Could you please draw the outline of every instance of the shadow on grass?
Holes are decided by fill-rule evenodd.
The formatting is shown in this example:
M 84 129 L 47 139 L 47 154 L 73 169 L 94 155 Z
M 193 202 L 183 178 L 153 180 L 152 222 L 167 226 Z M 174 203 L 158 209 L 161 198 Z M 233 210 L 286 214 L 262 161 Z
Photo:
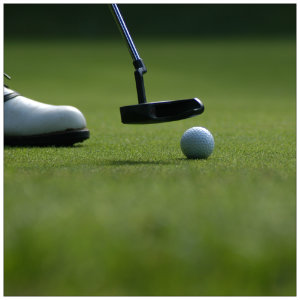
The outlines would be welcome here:
M 139 165 L 171 165 L 178 160 L 163 161 L 163 160 L 148 161 L 150 160 L 145 161 L 141 160 L 108 160 L 103 163 L 103 165 L 112 166 L 120 166 Z
M 206 161 L 209 159 L 193 159 L 183 158 L 179 157 L 181 158 L 176 158 L 168 160 L 108 160 L 100 163 L 102 164 L 101 165 L 111 166 L 115 166 L 142 165 L 175 165 L 180 163 L 181 164 L 187 162 L 193 162 L 198 161 L 198 162 L 202 161 Z

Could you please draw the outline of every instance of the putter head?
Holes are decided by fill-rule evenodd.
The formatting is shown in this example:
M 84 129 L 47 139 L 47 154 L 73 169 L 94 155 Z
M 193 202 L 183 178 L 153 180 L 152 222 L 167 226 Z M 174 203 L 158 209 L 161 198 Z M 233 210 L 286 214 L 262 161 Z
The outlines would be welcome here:
M 204 110 L 204 106 L 201 101 L 197 97 L 192 99 L 188 99 L 172 101 L 164 101 L 148 103 L 143 103 L 135 105 L 126 106 L 120 107 L 121 119 L 123 124 L 146 124 L 166 122 L 174 121 L 183 119 L 195 116 L 201 114 Z

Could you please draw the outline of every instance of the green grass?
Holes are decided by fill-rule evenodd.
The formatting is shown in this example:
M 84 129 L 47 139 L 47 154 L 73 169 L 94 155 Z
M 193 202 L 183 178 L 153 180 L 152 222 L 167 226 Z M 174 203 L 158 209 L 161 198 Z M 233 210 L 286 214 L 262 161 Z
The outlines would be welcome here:
M 295 40 L 278 40 L 167 40 L 146 40 L 136 41 L 148 69 L 145 79 L 147 98 L 152 101 L 198 97 L 203 100 L 206 110 L 202 116 L 181 121 L 157 125 L 133 126 L 120 124 L 119 106 L 137 103 L 131 62 L 123 41 L 5 41 L 5 71 L 14 76 L 10 86 L 24 95 L 47 103 L 74 105 L 85 114 L 92 137 L 81 145 L 70 148 L 4 148 L 4 235 L 4 289 L 5 295 L 193 295 L 201 296 L 216 295 L 296 295 L 296 50 Z M 182 133 L 193 125 L 207 127 L 215 137 L 215 150 L 208 160 L 186 160 L 181 152 L 179 144 Z

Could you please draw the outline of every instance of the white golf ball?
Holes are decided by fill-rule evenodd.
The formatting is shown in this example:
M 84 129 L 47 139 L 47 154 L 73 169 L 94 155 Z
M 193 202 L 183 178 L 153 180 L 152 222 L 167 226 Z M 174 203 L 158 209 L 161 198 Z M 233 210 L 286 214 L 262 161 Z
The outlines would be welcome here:
M 192 127 L 184 132 L 180 143 L 181 149 L 184 154 L 187 158 L 208 158 L 213 151 L 214 147 L 214 139 L 212 135 L 206 128 L 200 127 Z

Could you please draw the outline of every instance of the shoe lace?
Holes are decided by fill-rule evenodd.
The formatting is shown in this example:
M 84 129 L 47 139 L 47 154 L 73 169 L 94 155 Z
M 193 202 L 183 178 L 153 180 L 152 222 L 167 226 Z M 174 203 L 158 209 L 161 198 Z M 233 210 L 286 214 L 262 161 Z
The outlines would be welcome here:
M 8 74 L 4 73 L 4 75 L 7 79 L 11 80 L 11 78 Z M 4 86 L 8 88 L 8 87 L 5 83 Z
M 4 95 L 4 102 L 5 102 L 16 97 L 16 96 L 20 96 L 19 95 L 17 92 L 13 91 L 11 93 Z M 5 73 L 4 72 L 4 76 L 8 79 L 10 80 L 11 78 L 10 76 Z M 9 88 L 8 86 L 4 84 L 5 87 L 8 88 Z

